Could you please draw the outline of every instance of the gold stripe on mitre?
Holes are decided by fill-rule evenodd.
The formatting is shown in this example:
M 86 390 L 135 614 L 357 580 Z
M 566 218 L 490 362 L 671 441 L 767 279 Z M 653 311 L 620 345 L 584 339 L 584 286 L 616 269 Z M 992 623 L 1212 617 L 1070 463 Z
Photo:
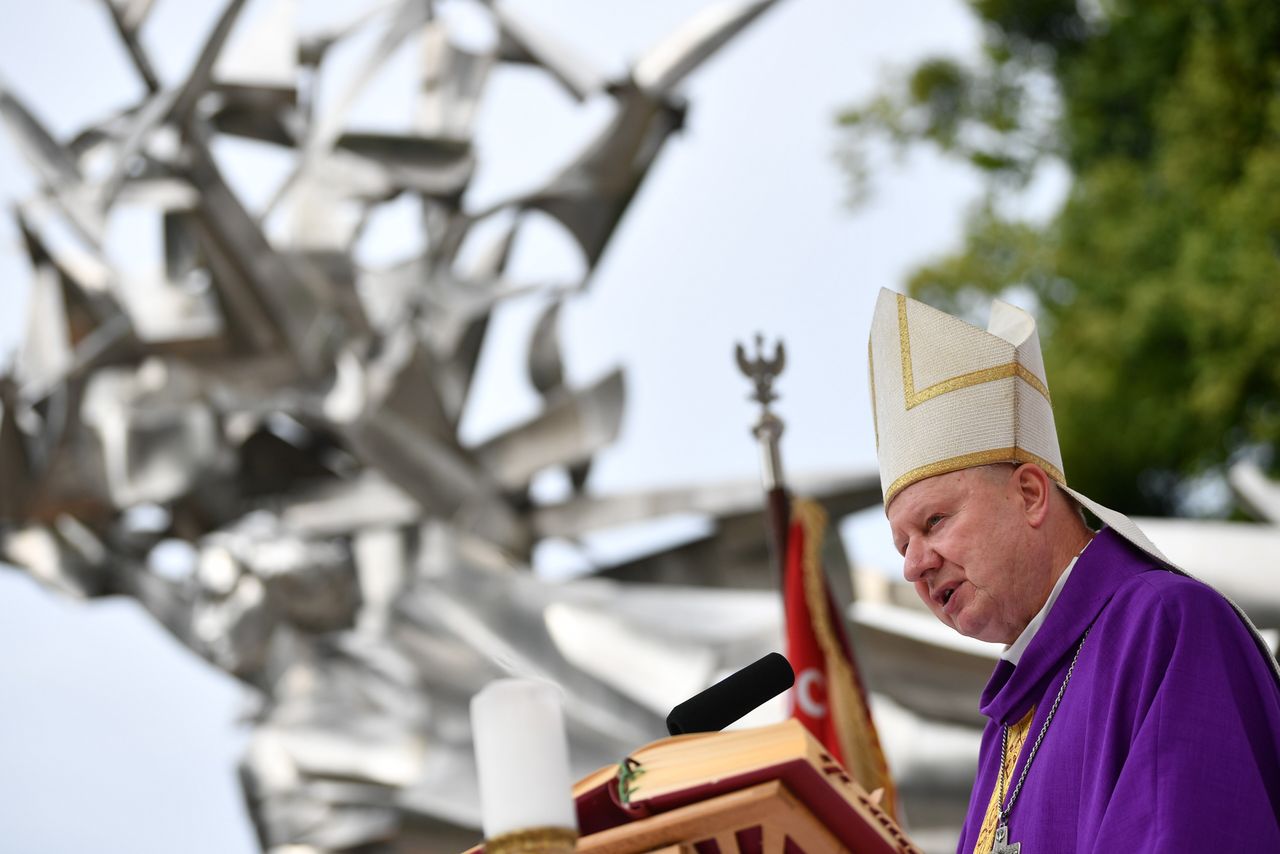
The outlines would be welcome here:
M 873 315 L 868 362 L 882 491 L 886 504 L 909 485 L 926 478 L 991 463 L 1035 463 L 1060 485 L 1066 484 L 1034 317 L 1023 310 L 997 299 L 986 330 L 893 291 L 882 290 Z
M 1020 378 L 1043 396 L 1052 405 L 1049 390 L 1042 380 L 1017 360 L 1004 364 L 964 373 L 939 382 L 918 391 L 915 386 L 910 340 L 910 332 L 907 314 L 907 298 L 901 294 L 897 294 L 899 339 L 905 406 L 909 410 L 924 402 L 944 394 L 986 383 L 1014 377 Z
M 1012 463 L 1034 463 L 1044 470 L 1051 478 L 1062 486 L 1066 486 L 1065 474 L 1057 467 L 1042 457 L 1017 447 L 1009 447 L 960 455 L 920 466 L 905 473 L 895 480 L 886 491 L 884 502 L 886 507 L 899 492 L 918 481 L 932 477 L 974 467 L 1007 462 Z
M 872 411 L 873 419 L 873 429 L 877 451 L 878 451 L 880 442 L 879 437 L 879 424 L 876 399 L 874 362 L 871 342 L 869 339 L 867 348 L 868 356 L 868 361 L 869 383 Z

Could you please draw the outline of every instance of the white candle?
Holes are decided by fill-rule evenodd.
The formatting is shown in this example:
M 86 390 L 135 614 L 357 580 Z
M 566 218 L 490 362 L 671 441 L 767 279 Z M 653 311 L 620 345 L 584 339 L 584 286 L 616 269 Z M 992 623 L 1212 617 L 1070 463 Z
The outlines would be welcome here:
M 525 679 L 505 679 L 492 682 L 471 699 L 471 719 L 478 771 L 485 839 L 492 839 L 505 833 L 537 827 L 577 828 L 559 689 L 551 683 Z

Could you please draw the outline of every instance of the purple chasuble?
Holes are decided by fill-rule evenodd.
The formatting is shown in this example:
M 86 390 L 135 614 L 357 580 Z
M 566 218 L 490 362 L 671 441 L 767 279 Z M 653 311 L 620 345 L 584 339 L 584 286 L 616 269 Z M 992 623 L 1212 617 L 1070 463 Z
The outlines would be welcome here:
M 981 712 L 990 719 L 983 734 L 979 766 L 958 853 L 971 854 L 997 780 L 1002 724 L 1014 725 L 1033 704 L 1036 708 L 1027 741 L 1004 792 L 1012 791 L 1083 633 L 1092 625 L 1071 680 L 1009 817 L 1009 843 L 1021 843 L 1021 854 L 1069 852 L 1280 852 L 1280 686 L 1248 630 L 1222 595 L 1202 583 L 1170 571 L 1110 529 L 1103 529 L 1080 557 L 1060 595 L 1016 667 L 1001 660 L 981 697 Z

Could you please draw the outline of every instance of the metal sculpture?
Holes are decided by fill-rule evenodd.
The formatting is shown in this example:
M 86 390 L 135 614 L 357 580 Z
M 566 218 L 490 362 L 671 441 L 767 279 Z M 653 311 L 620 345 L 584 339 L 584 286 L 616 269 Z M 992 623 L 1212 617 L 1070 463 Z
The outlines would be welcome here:
M 560 305 L 583 289 L 641 182 L 684 114 L 681 81 L 775 1 L 728 2 L 706 9 L 614 80 L 566 56 L 548 32 L 501 3 L 480 6 L 497 36 L 488 53 L 464 49 L 428 0 L 398 0 L 330 31 L 298 36 L 287 0 L 266 17 L 275 27 L 246 66 L 225 52 L 245 0 L 228 2 L 184 80 L 162 82 L 139 36 L 151 3 L 106 0 L 107 11 L 147 92 L 140 102 L 60 143 L 10 89 L 0 86 L 0 113 L 41 185 L 15 212 L 34 272 L 25 344 L 10 372 L 0 378 L 0 555 L 58 591 L 80 597 L 132 595 L 189 648 L 250 686 L 261 701 L 241 775 L 263 849 L 343 850 L 412 838 L 416 819 L 433 816 L 474 827 L 477 815 L 465 701 L 487 681 L 506 672 L 547 676 L 565 689 L 575 760 L 587 769 L 661 733 L 661 703 L 611 674 L 580 628 L 606 618 L 616 630 L 698 648 L 699 677 L 771 645 L 769 625 L 712 638 L 604 582 L 549 586 L 526 572 L 537 541 L 694 509 L 723 522 L 699 547 L 714 549 L 761 523 L 752 485 L 599 499 L 585 490 L 593 455 L 616 437 L 625 395 L 621 369 L 581 388 L 567 383 L 557 332 Z M 545 72 L 574 99 L 608 98 L 613 116 L 561 171 L 534 189 L 477 210 L 467 200 L 477 165 L 472 129 L 491 69 L 512 62 Z M 538 416 L 477 444 L 458 435 L 494 311 L 507 299 L 531 293 L 548 298 L 528 353 L 528 378 L 544 402 Z M 423 46 L 412 130 L 401 134 L 358 132 L 347 119 L 367 83 L 397 46 L 412 38 Z M 582 252 L 582 278 L 557 283 L 515 282 L 507 273 L 513 245 L 533 211 L 558 221 Z M 235 192 L 212 145 L 226 135 L 266 142 L 292 155 L 291 172 L 266 204 L 255 209 Z M 162 276 L 149 280 L 114 268 L 103 249 L 107 223 L 125 202 L 157 212 L 163 227 Z M 422 239 L 400 264 L 375 268 L 357 263 L 354 247 L 382 205 L 405 197 L 421 206 Z M 332 46 L 367 28 L 382 28 L 374 48 L 332 103 L 318 100 L 314 86 Z M 529 497 L 532 477 L 551 466 L 567 470 L 574 495 L 557 505 L 539 505 Z M 875 499 L 873 478 L 827 483 L 824 494 L 857 506 Z M 653 580 L 655 566 L 680 554 L 662 553 L 611 574 Z M 679 600 L 686 616 L 713 607 L 690 593 Z

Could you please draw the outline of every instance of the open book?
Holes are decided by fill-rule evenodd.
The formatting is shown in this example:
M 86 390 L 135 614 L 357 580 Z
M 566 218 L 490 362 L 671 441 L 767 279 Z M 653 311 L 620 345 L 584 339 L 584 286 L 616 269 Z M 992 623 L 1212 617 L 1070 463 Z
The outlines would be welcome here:
M 582 779 L 574 787 L 580 830 L 579 851 L 620 854 L 671 849 L 706 854 L 737 854 L 741 852 L 804 852 L 808 854 L 848 851 L 860 854 L 920 854 L 899 827 L 797 721 L 791 720 L 762 728 L 678 736 L 658 741 L 637 749 L 616 766 L 606 767 Z

